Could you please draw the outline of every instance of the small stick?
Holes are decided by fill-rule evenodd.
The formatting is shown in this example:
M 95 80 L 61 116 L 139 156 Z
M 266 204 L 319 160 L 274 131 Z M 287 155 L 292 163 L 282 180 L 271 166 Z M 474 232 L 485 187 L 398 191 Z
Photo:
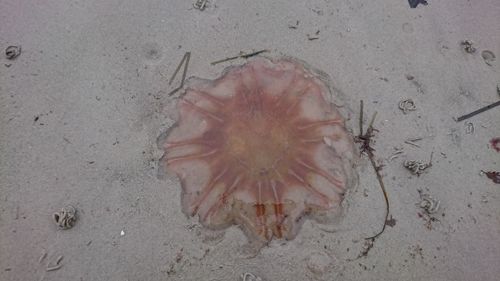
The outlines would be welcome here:
M 419 137 L 415 138 L 410 138 L 406 140 L 409 141 L 413 142 L 418 141 L 423 139 L 423 137 Z
M 176 69 L 170 79 L 168 84 L 171 85 L 176 76 L 179 71 L 181 67 L 184 63 L 185 60 L 187 59 L 189 52 L 186 52 L 182 59 L 178 65 Z
M 172 91 L 167 94 L 169 96 L 171 96 L 181 89 L 183 86 L 184 85 L 180 85 L 180 86 L 172 90 Z
M 52 267 L 47 266 L 46 270 L 47 272 L 57 270 L 62 267 L 62 263 L 61 265 L 60 263 L 63 258 L 63 256 L 61 255 L 56 259 L 55 266 L 50 266 Z
M 363 135 L 363 100 L 360 100 L 360 115 L 359 122 L 360 134 L 359 134 L 360 136 Z
M 404 152 L 401 148 L 401 150 L 398 150 L 393 153 L 388 160 L 391 161 L 396 158 L 400 156 L 398 155 L 401 154 Z
M 246 59 L 250 57 L 255 56 L 262 53 L 267 52 L 270 50 L 264 49 L 262 50 L 260 50 L 249 54 L 241 55 L 241 57 Z
M 62 264 L 58 264 L 58 265 L 50 267 L 47 267 L 46 270 L 47 272 L 57 270 L 61 268 L 62 266 Z
M 414 146 L 419 148 L 421 147 L 417 144 L 409 140 L 407 140 L 403 142 Z
M 461 116 L 456 119 L 456 122 L 459 122 L 472 117 L 478 114 L 493 108 L 500 105 L 500 101 L 498 101 L 496 102 L 481 108 L 468 114 Z
M 244 54 L 236 56 L 230 57 L 212 62 L 211 65 L 215 65 L 224 62 L 237 59 L 240 58 L 244 58 L 246 59 L 250 57 L 255 56 L 262 53 L 267 52 L 269 51 L 266 49 L 262 49 L 264 50 L 261 50 L 247 54 Z
M 181 80 L 181 86 L 184 86 L 184 84 L 187 72 L 190 59 L 191 52 L 187 52 L 185 56 L 187 57 L 186 60 L 185 66 L 183 72 L 183 74 Z
M 42 255 L 40 257 L 38 261 L 40 264 L 47 255 L 47 252 L 44 251 Z
M 63 256 L 61 255 L 57 258 L 56 263 L 57 266 L 63 258 Z
M 181 62 L 174 73 L 174 74 L 170 80 L 169 85 L 175 77 L 178 72 L 180 69 L 181 65 L 183 65 L 184 64 L 183 74 L 181 79 L 181 83 L 180 86 L 174 89 L 166 95 L 171 96 L 174 94 L 179 90 L 183 88 L 185 81 L 186 76 L 191 54 L 190 52 L 186 52 L 186 53 L 181 61 Z
M 373 132 L 373 124 L 378 113 L 379 112 L 375 111 L 374 115 L 373 115 L 368 127 L 367 131 L 367 133 L 370 128 Z

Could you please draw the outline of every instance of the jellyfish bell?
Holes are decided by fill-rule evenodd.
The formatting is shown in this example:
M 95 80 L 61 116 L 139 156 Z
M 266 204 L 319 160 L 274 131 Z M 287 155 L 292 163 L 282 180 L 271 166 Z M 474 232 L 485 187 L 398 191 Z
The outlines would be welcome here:
M 258 57 L 240 66 L 228 68 L 219 78 L 212 80 L 194 79 L 177 105 L 178 117 L 177 123 L 159 138 L 159 145 L 165 152 L 159 167 L 177 175 L 181 183 L 183 212 L 190 216 L 198 216 L 201 224 L 212 229 L 222 229 L 235 224 L 240 226 L 250 239 L 267 242 L 276 239 L 294 239 L 306 217 L 321 222 L 328 221 L 340 213 L 345 192 L 355 183 L 355 173 L 353 169 L 354 146 L 352 137 L 346 129 L 344 120 L 336 106 L 328 102 L 329 88 L 315 73 L 296 60 L 286 59 L 270 59 Z

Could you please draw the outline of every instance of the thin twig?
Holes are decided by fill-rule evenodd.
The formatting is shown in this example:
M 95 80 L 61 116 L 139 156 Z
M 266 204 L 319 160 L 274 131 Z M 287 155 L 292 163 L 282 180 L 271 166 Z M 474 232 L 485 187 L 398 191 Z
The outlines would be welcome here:
M 417 144 L 409 140 L 407 140 L 403 142 L 414 146 L 420 148 L 420 145 Z
M 56 260 L 55 264 L 56 265 L 52 266 L 47 265 L 46 271 L 48 272 L 51 271 L 57 270 L 62 267 L 62 264 L 60 263 L 63 258 L 63 257 L 61 254 Z
M 246 59 L 250 57 L 255 56 L 262 53 L 267 52 L 270 50 L 264 49 L 262 50 L 257 51 L 255 52 L 251 52 L 253 53 L 241 55 L 241 58 L 245 58 Z
M 363 113 L 364 115 L 363 110 L 363 100 L 360 100 L 360 111 L 359 126 L 360 132 L 359 134 L 360 136 L 363 135 Z
M 60 269 L 62 266 L 62 264 L 58 264 L 58 265 L 50 267 L 47 267 L 46 270 L 48 272 Z
M 40 264 L 47 255 L 47 252 L 43 251 L 43 252 L 38 261 Z
M 181 89 L 182 89 L 184 85 L 187 72 L 191 54 L 190 52 L 186 52 L 183 58 L 180 63 L 176 69 L 169 82 L 169 86 L 179 71 L 182 65 L 184 65 L 183 73 L 180 86 L 179 86 L 168 93 L 168 96 L 171 96 Z
M 262 50 L 261 50 L 247 54 L 241 54 L 236 56 L 224 58 L 224 59 L 219 60 L 212 62 L 211 61 L 211 65 L 215 65 L 224 62 L 237 59 L 240 58 L 244 58 L 246 59 L 250 57 L 255 56 L 262 53 L 267 52 L 270 50 L 264 49 Z
M 369 126 L 367 130 L 367 132 L 368 134 L 368 130 L 372 129 L 370 130 L 373 131 L 373 124 L 378 113 L 377 110 L 372 117 L 371 122 L 370 120 Z
M 178 73 L 180 69 L 184 63 L 185 60 L 187 59 L 189 51 L 188 53 L 187 51 L 178 65 L 176 69 L 170 79 L 168 84 L 171 85 L 173 81 Z
M 190 60 L 190 54 L 192 53 L 188 52 L 187 51 L 186 56 L 187 56 L 185 66 L 183 72 L 183 74 L 181 80 L 181 86 L 184 86 L 184 84 L 188 68 Z
M 493 108 L 500 105 L 500 101 L 498 101 L 496 102 L 481 108 L 468 114 L 456 118 L 456 122 L 459 122 L 472 117 L 478 114 Z

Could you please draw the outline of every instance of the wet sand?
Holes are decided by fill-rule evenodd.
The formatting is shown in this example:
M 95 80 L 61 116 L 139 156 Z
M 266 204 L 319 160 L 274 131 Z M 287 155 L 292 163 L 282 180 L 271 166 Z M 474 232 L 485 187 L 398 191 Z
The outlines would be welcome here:
M 283 1 L 210 1 L 204 12 L 193 8 L 192 1 L 151 1 L 139 5 L 136 1 L 2 1 L 0 8 L 0 280 L 241 280 L 240 276 L 246 272 L 267 280 L 495 280 L 500 274 L 500 186 L 480 173 L 500 169 L 500 154 L 493 149 L 490 140 L 500 136 L 500 107 L 494 108 L 457 123 L 454 118 L 500 100 L 496 89 L 500 79 L 500 5 L 496 0 L 443 2 L 435 0 L 411 10 L 407 1 L 310 1 L 306 3 Z M 364 124 L 377 111 L 373 149 L 388 195 L 392 219 L 382 234 L 370 245 L 363 239 L 377 233 L 384 222 L 385 201 L 368 157 L 362 157 L 358 167 L 359 184 L 346 195 L 344 216 L 333 226 L 307 221 L 293 241 L 274 241 L 254 257 L 247 257 L 247 237 L 235 226 L 223 232 L 208 231 L 181 212 L 180 183 L 173 174 L 158 178 L 158 161 L 163 152 L 156 146 L 158 136 L 172 126 L 176 118 L 174 109 L 180 92 L 168 97 L 168 93 L 180 84 L 180 74 L 171 86 L 167 83 L 186 51 L 192 52 L 187 75 L 214 79 L 229 65 L 244 63 L 244 58 L 213 65 L 209 62 L 261 49 L 270 49 L 269 55 L 295 57 L 330 75 L 334 92 L 344 109 L 352 133 L 358 135 L 359 101 L 364 100 Z M 77 209 L 77 221 L 72 229 L 59 230 L 52 215 L 68 204 Z M 433 152 L 432 165 L 418 177 L 403 166 L 405 161 L 419 160 L 426 164 Z M 20 56 L 11 61 L 4 57 L 4 49 L 11 45 L 22 45 Z M 429 214 L 418 204 L 428 195 L 440 205 Z M 405 114 L 397 105 L 408 98 L 413 100 L 416 109 Z M 470 40 L 476 51 L 468 54 L 460 42 Z M 485 61 L 483 51 L 491 51 L 498 58 Z

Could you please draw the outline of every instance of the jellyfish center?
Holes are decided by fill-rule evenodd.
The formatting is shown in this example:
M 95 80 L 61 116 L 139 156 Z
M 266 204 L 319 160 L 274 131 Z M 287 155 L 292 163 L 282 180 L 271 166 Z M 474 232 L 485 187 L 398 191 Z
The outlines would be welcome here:
M 252 177 L 256 179 L 263 177 L 270 178 L 276 177 L 279 172 L 285 168 L 286 164 L 286 154 L 290 146 L 289 139 L 289 130 L 274 118 L 272 116 L 262 115 L 254 115 L 249 118 L 235 118 L 228 127 L 226 132 L 227 148 L 230 155 L 233 156 L 237 163 L 245 168 L 246 172 Z

